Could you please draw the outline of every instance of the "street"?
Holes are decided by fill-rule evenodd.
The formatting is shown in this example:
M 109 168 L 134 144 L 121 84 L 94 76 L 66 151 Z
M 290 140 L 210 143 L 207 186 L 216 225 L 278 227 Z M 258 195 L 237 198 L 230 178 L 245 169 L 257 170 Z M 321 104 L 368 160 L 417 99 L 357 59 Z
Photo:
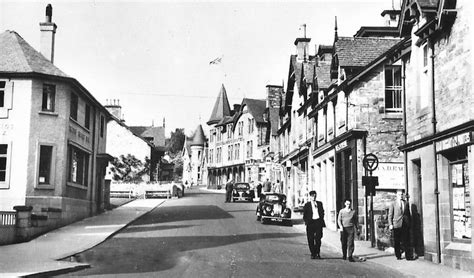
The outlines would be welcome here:
M 403 277 L 401 273 L 370 262 L 360 262 L 352 263 L 342 260 L 340 252 L 324 243 L 324 236 L 320 260 L 311 260 L 306 241 L 306 236 L 300 224 L 290 227 L 270 224 L 264 225 L 257 221 L 255 214 L 256 203 L 224 203 L 225 195 L 213 193 L 198 189 L 187 190 L 184 198 L 168 200 L 105 242 L 94 248 L 76 256 L 77 261 L 89 263 L 91 268 L 63 275 L 68 276 L 175 277 L 389 277 Z

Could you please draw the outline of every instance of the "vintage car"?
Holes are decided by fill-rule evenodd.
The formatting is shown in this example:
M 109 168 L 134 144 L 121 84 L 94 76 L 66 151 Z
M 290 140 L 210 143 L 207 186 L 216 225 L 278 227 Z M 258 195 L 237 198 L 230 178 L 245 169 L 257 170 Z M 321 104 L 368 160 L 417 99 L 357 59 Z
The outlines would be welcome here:
M 251 189 L 249 183 L 242 183 L 238 182 L 240 183 L 236 183 L 233 185 L 232 200 L 234 202 L 239 201 L 243 201 L 252 202 L 254 198 L 254 190 Z
M 264 224 L 270 222 L 277 222 L 281 223 L 292 226 L 291 215 L 291 209 L 286 206 L 286 195 L 277 193 L 262 193 L 260 199 L 259 203 L 256 210 L 257 220 Z

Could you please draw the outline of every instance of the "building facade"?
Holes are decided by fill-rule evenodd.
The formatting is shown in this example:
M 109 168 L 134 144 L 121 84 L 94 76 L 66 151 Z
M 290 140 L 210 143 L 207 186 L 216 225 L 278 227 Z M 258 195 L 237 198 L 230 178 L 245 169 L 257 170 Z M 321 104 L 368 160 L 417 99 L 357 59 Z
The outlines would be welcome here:
M 406 140 L 401 148 L 405 155 L 407 189 L 409 194 L 413 223 L 413 234 L 416 253 L 424 255 L 426 259 L 456 268 L 474 271 L 474 248 L 472 222 L 473 185 L 469 181 L 474 178 L 473 162 L 474 96 L 472 89 L 472 15 L 473 10 L 471 1 L 461 0 L 459 1 L 404 1 L 401 11 L 399 30 L 401 36 L 407 39 L 408 44 L 400 50 L 403 72 L 406 77 L 404 84 L 406 132 Z
M 1 129 L 0 142 L 1 155 L 0 162 L 0 210 L 12 211 L 14 206 L 32 206 L 33 212 L 39 214 L 52 208 L 61 212 L 61 223 L 66 224 L 102 211 L 104 207 L 105 192 L 104 187 L 105 168 L 110 157 L 106 152 L 107 122 L 111 116 L 106 109 L 75 79 L 65 74 L 52 63 L 54 59 L 54 38 L 56 26 L 52 21 L 52 8 L 48 5 L 45 22 L 41 23 L 41 54 L 32 48 L 20 35 L 13 31 L 6 31 L 0 35 L 0 125 Z
M 203 129 L 199 124 L 194 133 L 190 138 L 186 137 L 185 142 L 183 146 L 182 156 L 183 162 L 183 170 L 182 183 L 187 187 L 195 185 L 201 185 L 207 182 L 206 158 L 207 148 L 207 144 Z

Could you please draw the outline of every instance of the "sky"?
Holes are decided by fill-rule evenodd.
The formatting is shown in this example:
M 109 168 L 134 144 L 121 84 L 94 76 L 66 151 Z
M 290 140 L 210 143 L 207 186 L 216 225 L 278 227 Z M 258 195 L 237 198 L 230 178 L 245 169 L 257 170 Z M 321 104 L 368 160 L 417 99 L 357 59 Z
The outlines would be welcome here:
M 31 45 L 39 51 L 39 23 L 44 21 L 46 4 L 51 3 L 53 7 L 53 21 L 57 26 L 54 62 L 63 72 L 76 79 L 104 106 L 111 99 L 119 100 L 126 125 L 161 126 L 165 117 L 167 134 L 182 127 L 188 135 L 201 123 L 206 131 L 206 124 L 222 84 L 225 86 L 231 106 L 241 102 L 243 98 L 265 99 L 267 85 L 277 85 L 286 84 L 290 55 L 296 54 L 295 39 L 303 36 L 302 24 L 306 24 L 306 34 L 311 40 L 310 53 L 314 53 L 316 44 L 332 45 L 334 37 L 334 25 L 336 16 L 339 36 L 353 36 L 361 26 L 384 26 L 381 11 L 400 7 L 401 0 L 324 0 L 302 1 L 142 1 L 21 1 L 0 0 L 0 32 L 15 30 Z M 219 57 L 222 62 L 215 64 L 209 63 Z

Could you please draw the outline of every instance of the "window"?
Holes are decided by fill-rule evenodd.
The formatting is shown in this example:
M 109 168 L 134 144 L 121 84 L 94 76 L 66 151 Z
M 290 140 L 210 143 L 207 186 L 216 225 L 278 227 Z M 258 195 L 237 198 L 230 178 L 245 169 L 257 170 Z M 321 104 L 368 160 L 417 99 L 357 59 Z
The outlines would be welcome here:
M 5 93 L 6 81 L 0 81 L 0 108 L 6 107 L 5 106 Z
M 234 146 L 230 145 L 228 147 L 228 161 L 232 161 L 233 159 L 233 147 Z
M 100 121 L 100 137 L 104 138 L 102 137 L 104 137 L 105 127 L 105 117 L 102 115 L 101 114 Z
M 42 111 L 53 112 L 55 111 L 55 97 L 56 87 L 55 85 L 47 84 L 43 84 L 43 88 L 42 105 Z
M 5 183 L 7 182 L 8 166 L 8 145 L 6 144 L 0 144 L 0 183 Z
M 449 162 L 452 203 L 452 224 L 453 234 L 452 232 L 453 239 L 462 240 L 471 240 L 471 211 L 469 175 L 468 171 L 467 148 L 465 148 L 461 151 L 457 151 L 448 156 Z
M 222 134 L 221 127 L 218 127 L 217 130 L 217 142 L 220 142 L 222 139 Z
M 76 121 L 77 121 L 78 109 L 78 97 L 75 93 L 71 94 L 70 112 L 70 117 Z
M 240 150 L 240 143 L 236 144 L 235 145 L 235 154 L 234 159 L 237 160 L 239 159 L 240 153 L 239 154 Z
M 216 130 L 212 129 L 210 131 L 210 142 L 212 143 L 214 141 L 215 131 Z
M 38 184 L 50 184 L 51 182 L 51 171 L 52 167 L 53 151 L 53 146 L 41 145 L 40 147 L 39 168 Z
M 89 154 L 75 147 L 70 145 L 69 148 L 69 170 L 68 181 L 85 186 L 88 186 Z
M 247 141 L 247 158 L 251 158 L 253 155 L 253 141 Z
M 85 128 L 89 129 L 90 127 L 90 106 L 86 104 L 85 109 L 85 120 L 84 124 Z
M 401 66 L 393 66 L 385 68 L 385 108 L 386 112 L 402 112 L 402 95 L 401 72 Z
M 427 43 L 425 43 L 422 47 L 421 71 L 420 82 L 420 88 L 419 86 L 420 93 L 420 97 L 419 101 L 420 105 L 420 108 L 423 108 L 428 107 L 430 99 L 431 99 L 430 93 L 430 89 L 431 87 L 430 83 L 429 58 L 429 47 Z
M 238 135 L 241 136 L 243 135 L 243 122 L 241 121 L 239 122 L 238 123 Z
M 230 124 L 228 125 L 227 126 L 227 139 L 232 139 L 232 125 Z

